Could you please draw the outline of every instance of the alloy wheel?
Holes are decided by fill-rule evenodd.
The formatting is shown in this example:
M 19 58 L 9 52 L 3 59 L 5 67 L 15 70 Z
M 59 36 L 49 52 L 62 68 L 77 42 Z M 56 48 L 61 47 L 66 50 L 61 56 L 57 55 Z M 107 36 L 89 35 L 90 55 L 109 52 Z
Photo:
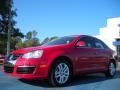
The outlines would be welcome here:
M 69 78 L 70 73 L 68 65 L 65 63 L 61 63 L 57 65 L 55 69 L 55 78 L 57 83 L 62 84 L 66 83 Z
M 116 71 L 115 64 L 111 62 L 109 65 L 109 72 L 112 77 L 114 75 Z

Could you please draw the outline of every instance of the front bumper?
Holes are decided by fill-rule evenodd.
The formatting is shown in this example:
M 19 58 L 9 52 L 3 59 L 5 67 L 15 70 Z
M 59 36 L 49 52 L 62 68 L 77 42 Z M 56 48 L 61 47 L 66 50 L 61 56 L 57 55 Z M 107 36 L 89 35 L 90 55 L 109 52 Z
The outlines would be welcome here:
M 48 69 L 47 65 L 42 63 L 43 62 L 37 62 L 34 60 L 27 60 L 27 61 L 26 63 L 23 59 L 22 61 L 20 60 L 16 60 L 18 61 L 14 64 L 8 62 L 4 63 L 4 71 L 7 75 L 14 76 L 19 78 L 30 79 L 44 79 L 48 77 Z

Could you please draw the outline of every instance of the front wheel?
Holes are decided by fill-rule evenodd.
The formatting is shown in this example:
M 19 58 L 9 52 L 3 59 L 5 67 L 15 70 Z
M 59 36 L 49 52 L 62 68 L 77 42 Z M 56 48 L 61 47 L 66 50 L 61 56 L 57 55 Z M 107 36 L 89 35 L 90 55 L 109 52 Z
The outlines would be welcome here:
M 63 60 L 65 61 L 61 60 L 58 60 L 60 61 L 55 62 L 52 67 L 52 69 L 50 73 L 49 81 L 52 86 L 63 86 L 67 84 L 70 79 L 71 75 L 71 70 L 70 65 L 67 61 Z
M 108 77 L 114 77 L 114 76 L 116 73 L 116 67 L 115 63 L 111 61 L 108 66 L 108 71 L 104 74 Z

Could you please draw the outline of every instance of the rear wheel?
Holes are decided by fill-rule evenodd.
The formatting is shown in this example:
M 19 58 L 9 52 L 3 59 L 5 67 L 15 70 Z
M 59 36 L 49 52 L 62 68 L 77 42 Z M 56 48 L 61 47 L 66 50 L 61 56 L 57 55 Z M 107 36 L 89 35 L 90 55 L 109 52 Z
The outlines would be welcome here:
M 50 84 L 53 86 L 65 86 L 68 82 L 70 80 L 71 74 L 71 70 L 69 62 L 68 62 L 64 60 L 59 60 L 57 61 L 53 64 L 53 65 L 51 69 L 49 80 Z
M 116 73 L 116 67 L 115 63 L 111 61 L 108 66 L 108 71 L 105 73 L 107 77 L 114 77 L 114 76 Z

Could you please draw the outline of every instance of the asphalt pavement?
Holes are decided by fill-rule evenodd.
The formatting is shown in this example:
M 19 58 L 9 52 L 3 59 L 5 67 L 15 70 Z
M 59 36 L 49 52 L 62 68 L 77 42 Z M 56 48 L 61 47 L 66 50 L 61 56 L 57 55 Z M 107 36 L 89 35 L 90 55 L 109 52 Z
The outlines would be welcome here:
M 5 75 L 2 71 L 2 67 L 0 73 L 0 90 L 57 90 L 55 89 L 60 90 L 120 90 L 120 63 L 117 69 L 117 73 L 114 78 L 107 78 L 102 74 L 92 74 L 84 76 L 78 76 L 74 78 L 68 86 L 64 87 L 50 87 L 46 81 L 42 81 L 38 80 L 31 81 L 20 79 Z

